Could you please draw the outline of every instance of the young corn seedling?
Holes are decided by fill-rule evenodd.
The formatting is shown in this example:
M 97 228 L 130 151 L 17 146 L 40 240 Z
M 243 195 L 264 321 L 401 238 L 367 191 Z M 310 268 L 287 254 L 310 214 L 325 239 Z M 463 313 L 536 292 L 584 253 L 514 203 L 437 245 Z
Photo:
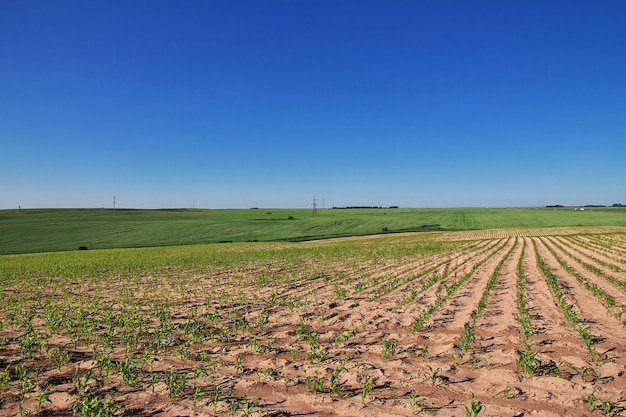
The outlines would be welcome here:
M 415 414 L 421 406 L 420 403 L 422 403 L 425 399 L 425 397 L 421 397 L 419 393 L 414 389 L 412 389 L 410 395 L 411 393 L 411 403 L 410 401 L 411 410 L 412 414 Z
M 315 379 L 315 392 L 319 392 L 320 393 L 324 392 L 323 386 L 326 379 L 325 377 L 317 377 L 319 378 L 314 377 Z
M 256 353 L 259 351 L 258 346 L 258 341 L 255 336 L 251 336 L 249 340 L 249 344 L 252 352 L 255 353 Z
M 298 345 L 295 342 L 290 345 L 290 347 L 292 359 L 294 362 L 300 350 Z
M 49 354 L 54 363 L 57 365 L 57 369 L 60 371 L 62 367 L 68 365 L 72 356 L 71 352 L 60 349 L 58 346 L 49 350 Z
M 519 352 L 519 357 L 516 362 L 518 367 L 521 365 L 522 371 L 525 375 L 534 375 L 540 363 L 539 359 L 537 358 L 535 353 L 528 349 L 523 351 Z
M 483 406 L 481 402 L 480 401 L 476 402 L 472 397 L 471 401 L 470 406 L 465 406 L 466 416 L 467 417 L 474 417 L 478 416 L 478 415 L 483 408 Z
M 363 387 L 361 394 L 362 402 L 365 403 L 366 398 L 371 390 L 373 382 L 372 378 L 368 375 L 366 375 L 364 380 Z
M 252 412 L 252 408 L 256 406 L 261 400 L 261 398 L 259 397 L 253 400 L 248 399 L 247 394 L 244 394 L 244 397 L 241 403 L 244 416 L 250 416 Z
M 123 382 L 130 386 L 134 385 L 135 382 L 139 374 L 138 363 L 134 356 L 126 354 L 123 362 L 117 363 L 117 367 L 120 372 L 122 376 Z
M 8 387 L 11 381 L 10 370 L 11 365 L 7 365 L 6 368 L 0 371 L 0 388 L 4 388 Z
M 116 407 L 113 401 L 109 400 L 103 400 L 96 394 L 85 393 L 80 396 L 80 400 L 74 405 L 73 410 L 74 415 L 80 413 L 81 416 L 86 416 L 93 417 L 91 416 L 104 417 L 112 417 L 115 415 Z
M 508 384 L 503 392 L 503 393 L 506 399 L 510 399 L 514 398 L 518 396 L 518 391 L 513 388 L 510 386 Z
M 430 365 L 427 364 L 426 367 L 427 366 L 430 372 L 429 375 L 432 385 L 435 385 L 440 373 L 442 372 L 442 368 L 439 367 L 435 369 Z
M 397 346 L 398 344 L 398 340 L 394 338 L 391 338 L 387 339 L 381 339 L 381 340 L 383 347 L 381 354 L 383 360 L 387 359 L 395 355 Z
M 50 389 L 54 386 L 52 385 L 47 385 L 46 387 L 42 388 L 38 395 L 37 399 L 38 403 L 38 410 L 41 411 L 44 403 L 47 402 L 51 402 L 49 399 Z
M 459 340 L 459 347 L 462 352 L 465 353 L 467 352 L 471 343 L 475 341 L 475 337 L 471 326 L 469 323 L 465 323 L 464 327 L 463 332 Z
M 338 378 L 339 374 L 342 372 L 343 368 L 340 367 L 334 370 L 331 375 L 329 382 L 329 388 L 331 395 L 336 395 L 339 397 L 343 396 L 344 387 Z
M 238 354 L 236 357 L 235 368 L 237 373 L 241 373 L 243 369 L 242 360 L 242 354 Z
M 196 408 L 198 399 L 205 395 L 206 393 L 201 386 L 195 386 L 193 398 L 193 403 Z
M 220 391 L 220 386 L 216 385 L 214 393 L 211 399 L 211 402 L 213 406 L 214 413 L 217 413 L 218 406 L 220 402 L 220 401 L 224 400 L 228 398 L 228 395 L 221 392 Z
M 178 374 L 172 371 L 171 370 L 165 381 L 168 390 L 168 394 L 171 398 L 178 397 L 183 393 L 187 380 L 187 374 Z
M 233 417 L 234 417 L 238 410 L 239 410 L 240 404 L 238 399 L 233 398 L 233 399 L 230 400 L 230 416 Z

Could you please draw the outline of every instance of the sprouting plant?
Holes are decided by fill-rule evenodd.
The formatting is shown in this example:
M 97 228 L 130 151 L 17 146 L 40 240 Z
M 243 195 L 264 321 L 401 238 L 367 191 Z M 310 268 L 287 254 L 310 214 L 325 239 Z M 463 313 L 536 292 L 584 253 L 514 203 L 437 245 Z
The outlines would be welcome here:
M 257 337 L 252 336 L 251 338 L 250 336 L 249 342 L 251 350 L 253 353 L 257 353 L 258 351 L 258 342 L 256 338 Z
M 211 364 L 210 364 L 213 376 L 215 374 L 216 374 L 218 366 L 219 366 L 219 362 L 217 359 L 211 358 Z
M 212 396 L 211 402 L 213 405 L 214 413 L 217 413 L 217 409 L 220 401 L 221 401 L 227 398 L 228 396 L 220 392 L 220 386 L 216 385 L 213 397 Z
M 262 332 L 269 319 L 269 314 L 260 314 L 257 326 L 260 331 Z
M 196 386 L 194 391 L 193 402 L 195 408 L 197 404 L 197 400 L 201 397 L 206 394 L 201 386 Z
M 435 369 L 431 366 L 427 364 L 428 369 L 429 367 L 430 375 L 430 379 L 433 385 L 435 385 L 438 377 L 442 370 L 440 367 Z
M 470 359 L 470 363 L 473 369 L 476 369 L 480 361 L 480 359 L 478 357 L 474 356 Z
M 470 406 L 465 406 L 466 413 L 466 417 L 473 417 L 478 416 L 478 415 L 483 408 L 483 404 L 479 401 L 475 401 L 472 397 L 471 401 Z
M 9 386 L 11 380 L 10 373 L 10 369 L 11 365 L 7 365 L 6 368 L 0 371 L 0 388 L 4 388 Z
M 296 343 L 292 343 L 290 346 L 291 350 L 291 355 L 293 360 L 295 360 L 299 352 L 299 348 L 297 344 Z
M 25 409 L 23 405 L 24 401 L 24 399 L 22 398 L 19 403 L 18 408 L 18 412 L 20 416 L 21 417 L 33 417 L 34 415 L 32 411 L 30 410 Z
M 137 378 L 139 373 L 138 364 L 137 360 L 130 354 L 126 354 L 123 362 L 117 363 L 117 367 L 122 375 L 123 382 L 129 385 L 133 385 Z
M 472 327 L 469 323 L 465 323 L 463 331 L 463 333 L 460 338 L 459 343 L 459 347 L 464 354 L 469 349 L 469 345 L 475 340 L 475 336 L 473 335 L 473 331 Z
M 58 347 L 55 347 L 49 350 L 49 354 L 51 358 L 57 366 L 58 370 L 60 371 L 62 367 L 68 364 L 71 358 L 72 354 L 71 352 L 63 350 Z
M 285 390 L 286 392 L 290 381 L 290 379 L 288 375 L 283 375 L 281 378 L 283 381 L 285 388 Z
M 337 298 L 338 299 L 342 299 L 346 298 L 347 293 L 346 289 L 344 289 L 336 285 L 334 289 L 334 292 Z
M 234 398 L 230 400 L 230 416 L 233 417 L 234 417 L 239 408 L 240 405 L 238 400 Z
M 585 366 L 582 366 L 580 370 L 580 374 L 582 382 L 586 381 L 585 380 L 585 376 L 589 370 L 589 368 Z
M 45 402 L 50 402 L 49 398 L 50 389 L 54 386 L 52 385 L 47 385 L 46 387 L 42 388 L 38 395 L 37 399 L 38 403 L 38 410 L 41 411 L 42 407 Z
M 323 392 L 323 386 L 326 379 L 325 377 L 317 377 L 315 380 L 315 391 L 318 392 Z
M 503 393 L 504 393 L 505 398 L 509 399 L 517 397 L 517 391 L 510 386 L 507 385 Z
M 411 393 L 411 401 L 410 406 L 411 404 L 411 410 L 412 414 L 415 414 L 418 409 L 419 406 L 420 408 L 420 403 L 424 401 L 426 399 L 423 397 L 421 397 L 419 393 L 414 389 L 412 389 L 410 395 Z
M 373 382 L 372 378 L 368 375 L 366 375 L 365 378 L 361 395 L 362 401 L 364 403 L 367 396 L 371 390 L 371 387 Z
M 24 356 L 30 358 L 36 353 L 40 352 L 46 342 L 47 338 L 46 336 L 42 335 L 36 330 L 35 331 L 31 331 L 25 335 L 20 339 L 19 352 Z
M 208 377 L 208 371 L 204 365 L 205 364 L 199 364 L 194 370 L 194 384 L 200 376 L 207 377 Z
M 170 397 L 178 397 L 184 390 L 187 380 L 187 375 L 183 373 L 182 374 L 178 374 L 172 371 L 171 370 L 165 381 L 165 383 L 168 389 L 168 393 Z
M 267 380 L 274 381 L 276 376 L 276 375 L 275 371 L 271 368 L 264 368 L 260 369 L 257 369 L 256 372 L 260 379 L 263 377 L 267 379 Z
M 381 340 L 383 347 L 381 354 L 383 360 L 391 357 L 396 354 L 396 349 L 398 344 L 398 340 L 394 338 L 391 338 L 387 339 L 381 339 Z
M 249 400 L 246 393 L 245 395 L 244 393 L 244 399 L 243 397 L 242 403 L 243 407 L 242 410 L 245 416 L 250 416 L 252 412 L 252 408 L 257 405 L 257 403 L 262 399 L 259 397 L 253 400 Z
M 235 369 L 236 367 L 236 372 L 238 373 L 242 372 L 243 367 L 242 364 L 242 356 L 243 355 L 239 354 L 236 356 Z
M 338 377 L 341 372 L 344 369 L 340 367 L 340 368 L 335 369 L 332 373 L 329 381 L 329 385 L 330 393 L 338 396 L 341 397 L 343 393 L 344 388 L 342 383 L 339 381 Z
M 268 339 L 267 348 L 267 349 L 270 353 L 273 349 L 273 345 L 274 345 L 276 341 L 273 337 Z
M 596 398 L 595 395 L 596 392 L 596 388 L 594 388 L 592 392 L 589 396 L 587 402 L 587 407 L 589 410 L 593 409 Z
M 523 373 L 527 375 L 533 375 L 540 363 L 539 359 L 537 358 L 535 353 L 528 349 L 519 353 L 519 357 L 516 362 L 517 362 L 518 368 L 521 364 Z
M 74 387 L 76 392 L 80 394 L 86 392 L 92 373 L 92 369 L 88 369 L 81 379 L 79 372 L 80 368 L 76 368 L 74 376 Z
M 82 417 L 113 417 L 115 414 L 115 404 L 110 400 L 103 400 L 95 394 L 85 393 L 80 398 L 80 400 L 73 406 L 73 415 L 76 416 L 79 412 Z
M 150 376 L 152 392 L 154 393 L 155 387 L 158 377 L 159 373 L 152 370 L 149 371 L 149 376 Z
M 601 401 L 601 403 L 597 408 L 603 415 L 608 416 L 615 416 L 622 415 L 621 413 L 622 409 L 618 407 L 613 403 L 609 401 Z

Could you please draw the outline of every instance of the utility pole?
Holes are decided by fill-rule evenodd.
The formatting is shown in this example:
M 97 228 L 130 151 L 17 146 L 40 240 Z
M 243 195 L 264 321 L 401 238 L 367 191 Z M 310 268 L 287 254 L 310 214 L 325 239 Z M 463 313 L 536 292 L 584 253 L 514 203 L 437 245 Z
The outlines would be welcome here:
M 317 214 L 317 200 L 315 196 L 314 195 L 313 202 L 313 214 Z
M 113 203 L 113 221 L 115 221 L 115 216 L 116 202 L 116 198 L 114 194 Z

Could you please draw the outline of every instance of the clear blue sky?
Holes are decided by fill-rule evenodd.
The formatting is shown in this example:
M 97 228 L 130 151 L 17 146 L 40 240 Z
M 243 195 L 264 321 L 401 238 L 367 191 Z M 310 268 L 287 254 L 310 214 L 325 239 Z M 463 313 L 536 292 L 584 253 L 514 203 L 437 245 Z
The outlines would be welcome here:
M 626 0 L 588 1 L 361 1 L 236 1 L 50 1 L 0 0 L 0 208 L 35 207 L 111 207 L 115 194 L 118 207 L 309 207 L 315 195 L 328 206 L 361 205 L 398 205 L 406 207 L 569 205 L 626 203 Z

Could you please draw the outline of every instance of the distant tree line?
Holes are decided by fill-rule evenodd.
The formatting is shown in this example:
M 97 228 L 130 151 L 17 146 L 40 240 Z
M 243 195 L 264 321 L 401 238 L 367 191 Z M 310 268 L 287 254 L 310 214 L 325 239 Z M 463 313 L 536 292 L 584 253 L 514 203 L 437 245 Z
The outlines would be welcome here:
M 606 205 L 590 204 L 586 205 L 581 206 L 583 207 L 588 207 L 592 208 L 603 207 L 607 207 Z M 547 205 L 544 207 L 551 208 L 561 208 L 565 206 L 557 204 L 555 205 Z M 626 205 L 624 205 L 620 203 L 615 203 L 610 206 L 612 207 L 626 207 Z
M 387 207 L 379 206 L 347 206 L 343 207 L 332 207 L 332 209 L 385 209 L 387 208 L 392 209 L 396 209 L 400 207 L 398 206 L 391 206 Z

